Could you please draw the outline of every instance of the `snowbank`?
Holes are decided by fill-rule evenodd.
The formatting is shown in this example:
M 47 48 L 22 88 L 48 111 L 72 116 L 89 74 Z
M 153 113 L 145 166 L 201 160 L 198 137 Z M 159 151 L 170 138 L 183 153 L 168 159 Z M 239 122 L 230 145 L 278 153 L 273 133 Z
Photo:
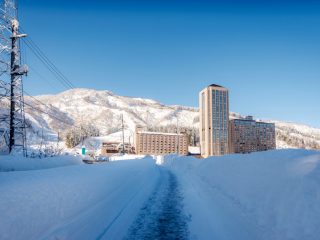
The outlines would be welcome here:
M 164 156 L 150 156 L 135 160 L 130 158 L 142 156 L 123 155 L 114 161 L 97 164 L 82 164 L 65 167 L 60 167 L 71 163 L 78 164 L 80 160 L 66 157 L 41 159 L 0 159 L 0 168 L 19 170 L 49 168 L 39 171 L 22 171 L 0 172 L 0 239 L 123 239 L 140 210 L 154 195 L 161 184 L 165 184 L 163 170 L 163 165 L 179 183 L 176 187 L 183 196 L 180 203 L 184 205 L 184 214 L 190 218 L 189 227 L 190 239 L 247 240 L 318 240 L 320 235 L 320 152 L 303 150 L 277 150 L 265 152 L 199 159 L 174 155 Z M 171 190 L 168 200 L 173 196 Z M 128 157 L 132 160 L 123 160 Z
M 293 239 L 299 240 L 304 239 L 319 239 L 320 233 L 320 152 L 303 150 L 276 150 L 272 151 L 240 155 L 231 155 L 220 157 L 213 157 L 205 159 L 198 159 L 190 157 L 179 157 L 172 155 L 165 158 L 163 164 L 172 169 L 180 179 L 185 197 L 186 210 L 192 215 L 190 226 L 190 232 L 200 239 L 272 239 L 276 240 Z
M 0 172 L 0 240 L 40 239 L 123 239 L 143 204 L 148 199 L 161 176 L 152 158 L 146 158 L 137 160 L 121 161 L 89 165 L 85 164 L 65 167 L 46 169 L 39 171 L 28 171 Z
M 0 156 L 0 172 L 15 171 L 36 170 L 41 169 L 45 169 L 59 167 L 71 165 L 82 164 L 82 160 L 80 156 L 74 156 L 68 155 L 52 157 L 44 158 L 25 158 L 21 156 L 9 155 L 7 156 Z

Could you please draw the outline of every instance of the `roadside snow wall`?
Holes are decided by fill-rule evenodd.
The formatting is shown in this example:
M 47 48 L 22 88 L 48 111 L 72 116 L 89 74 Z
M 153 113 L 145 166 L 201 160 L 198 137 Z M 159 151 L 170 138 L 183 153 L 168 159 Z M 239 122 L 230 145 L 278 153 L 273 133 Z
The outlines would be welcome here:
M 19 155 L 1 155 L 0 158 L 0 172 L 17 171 L 35 170 L 53 168 L 66 166 L 71 165 L 82 164 L 82 160 L 80 156 L 65 155 L 45 158 L 25 158 Z
M 162 164 L 173 170 L 180 180 L 185 197 L 186 209 L 191 216 L 190 229 L 198 239 L 271 239 L 275 240 L 294 239 L 298 240 L 305 239 L 314 240 L 319 239 L 320 233 L 320 152 L 303 150 L 275 150 L 271 151 L 248 154 L 230 155 L 219 157 L 212 157 L 205 159 L 198 159 L 190 157 L 179 157 L 172 155 L 165 157 Z

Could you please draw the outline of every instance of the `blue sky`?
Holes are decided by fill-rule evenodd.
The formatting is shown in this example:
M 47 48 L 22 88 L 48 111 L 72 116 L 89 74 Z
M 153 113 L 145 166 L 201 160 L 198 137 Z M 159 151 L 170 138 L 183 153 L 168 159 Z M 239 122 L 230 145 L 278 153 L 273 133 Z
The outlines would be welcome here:
M 29 35 L 66 76 L 78 87 L 110 90 L 119 95 L 153 98 L 167 104 L 178 104 L 190 106 L 198 106 L 198 92 L 213 82 L 227 87 L 230 91 L 230 110 L 244 114 L 250 114 L 261 118 L 293 121 L 320 127 L 320 113 L 319 109 L 320 97 L 320 3 L 309 1 L 167 1 L 97 1 L 27 0 L 20 2 L 20 21 L 24 29 Z M 25 88 L 33 94 L 56 93 L 65 90 L 32 54 L 29 49 L 25 49 L 26 61 L 31 67 L 30 73 L 25 82 Z M 31 69 L 36 69 L 38 75 Z

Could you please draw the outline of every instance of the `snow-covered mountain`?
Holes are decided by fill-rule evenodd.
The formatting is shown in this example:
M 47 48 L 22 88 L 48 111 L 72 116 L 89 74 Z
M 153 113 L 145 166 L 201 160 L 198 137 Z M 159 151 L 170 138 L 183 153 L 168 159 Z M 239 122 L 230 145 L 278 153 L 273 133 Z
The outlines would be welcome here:
M 277 145 L 278 148 L 299 148 L 316 149 L 320 149 L 320 129 L 300 124 L 290 123 L 289 122 L 273 121 L 276 125 L 276 129 Z
M 178 119 L 180 126 L 192 126 L 198 124 L 198 110 L 195 108 L 179 106 L 167 106 L 156 101 L 148 99 L 125 97 L 116 95 L 109 91 L 98 91 L 90 89 L 72 89 L 56 95 L 50 95 L 36 96 L 36 98 L 47 105 L 47 108 L 31 98 L 26 97 L 26 101 L 38 108 L 48 112 L 59 119 L 54 118 L 30 109 L 26 109 L 27 117 L 40 126 L 42 125 L 47 128 L 55 131 L 71 127 L 57 120 L 62 119 L 68 123 L 72 124 L 89 123 L 93 124 L 99 128 L 101 134 L 105 135 L 113 132 L 121 127 L 121 116 L 123 113 L 124 122 L 126 127 L 134 131 L 135 125 L 153 125 L 157 126 L 161 125 L 165 126 L 171 124 L 176 124 Z
M 75 125 L 86 124 L 94 124 L 99 130 L 101 135 L 106 135 L 118 131 L 121 125 L 121 114 L 123 114 L 124 122 L 127 129 L 133 132 L 136 125 L 149 126 L 161 126 L 176 125 L 178 120 L 179 127 L 191 127 L 198 128 L 199 122 L 198 109 L 196 108 L 175 105 L 171 106 L 165 105 L 153 100 L 148 99 L 119 96 L 109 91 L 100 91 L 89 89 L 72 89 L 56 95 L 48 95 L 36 96 L 35 98 L 48 105 L 44 106 L 37 101 L 31 98 L 26 97 L 27 102 L 37 108 L 49 113 L 51 116 L 26 107 L 26 118 L 31 124 L 33 132 L 39 134 L 39 129 L 43 128 L 46 134 L 51 134 L 54 138 L 54 133 L 69 129 L 71 124 Z M 277 148 L 284 148 L 291 147 L 296 148 L 316 148 L 320 149 L 320 129 L 313 128 L 299 124 L 276 121 L 269 121 L 276 123 L 277 141 Z M 235 117 L 238 115 L 231 112 L 231 117 Z

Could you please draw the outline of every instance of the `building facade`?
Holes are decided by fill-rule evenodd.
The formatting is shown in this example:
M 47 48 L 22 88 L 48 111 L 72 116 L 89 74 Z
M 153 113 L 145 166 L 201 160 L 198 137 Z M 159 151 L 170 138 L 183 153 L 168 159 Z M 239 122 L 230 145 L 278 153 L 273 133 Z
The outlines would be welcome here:
M 256 121 L 250 116 L 242 119 L 234 119 L 229 121 L 229 153 L 248 153 L 258 151 L 264 151 L 276 148 L 275 129 L 275 124 Z
M 188 155 L 188 138 L 186 134 L 165 133 L 155 132 L 151 132 L 143 131 L 138 128 L 135 134 L 135 148 L 136 154 L 147 155 L 147 154 L 152 155 L 163 155 L 168 154 L 177 153 L 181 155 Z
M 200 119 L 200 137 L 201 155 L 204 157 L 213 156 L 217 156 L 227 154 L 229 150 L 228 146 L 229 138 L 228 140 L 229 114 L 229 94 L 228 89 L 218 85 L 212 84 L 206 88 L 201 91 L 199 95 Z

